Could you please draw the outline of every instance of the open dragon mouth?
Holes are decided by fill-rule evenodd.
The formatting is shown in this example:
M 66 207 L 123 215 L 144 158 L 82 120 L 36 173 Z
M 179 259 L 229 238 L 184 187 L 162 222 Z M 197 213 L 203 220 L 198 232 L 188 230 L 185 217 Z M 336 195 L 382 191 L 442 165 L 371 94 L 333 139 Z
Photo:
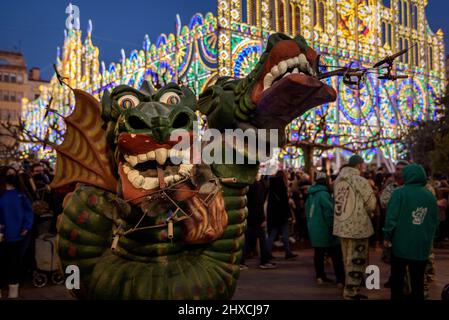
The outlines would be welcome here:
M 167 204 L 175 206 L 174 214 L 180 210 L 185 214 L 183 222 L 183 238 L 186 243 L 193 244 L 208 243 L 222 236 L 228 222 L 223 199 L 218 187 L 212 188 L 210 183 L 204 183 L 205 188 L 193 185 L 192 180 L 200 175 L 192 163 L 194 155 L 194 148 L 190 145 L 189 149 L 181 151 L 173 147 L 179 142 L 172 142 L 160 143 L 145 134 L 121 133 L 118 138 L 119 158 L 119 172 L 123 197 L 127 201 L 134 205 L 140 205 L 145 215 L 156 217 L 161 208 L 168 211 Z M 149 196 L 162 190 L 167 193 L 157 195 L 155 200 Z M 152 227 L 164 228 L 165 224 L 156 224 Z M 180 164 L 175 166 L 174 162 Z
M 120 153 L 119 160 L 119 172 L 121 179 L 123 195 L 125 199 L 134 202 L 140 202 L 147 195 L 156 190 L 165 188 L 189 179 L 192 173 L 193 165 L 189 163 L 191 158 L 191 149 L 181 151 L 172 148 L 177 142 L 169 142 L 161 144 L 157 142 L 147 135 L 143 134 L 137 134 L 121 133 L 118 140 L 118 145 Z
M 319 105 L 335 101 L 337 94 L 335 90 L 317 78 L 316 62 L 318 58 L 317 53 L 312 49 L 302 50 L 294 40 L 284 40 L 275 44 L 271 50 L 264 67 L 262 74 L 253 89 L 251 96 L 252 102 L 257 105 L 257 112 L 265 115 L 271 117 L 281 116 L 286 119 L 292 116 L 296 117 L 302 114 L 308 110 Z
M 310 77 L 315 77 L 316 73 L 315 72 L 310 65 L 304 53 L 302 53 L 297 56 L 282 61 L 272 67 L 269 73 L 265 74 L 263 81 L 263 91 L 270 89 L 273 84 L 278 81 L 284 78 L 295 74 L 306 75 Z

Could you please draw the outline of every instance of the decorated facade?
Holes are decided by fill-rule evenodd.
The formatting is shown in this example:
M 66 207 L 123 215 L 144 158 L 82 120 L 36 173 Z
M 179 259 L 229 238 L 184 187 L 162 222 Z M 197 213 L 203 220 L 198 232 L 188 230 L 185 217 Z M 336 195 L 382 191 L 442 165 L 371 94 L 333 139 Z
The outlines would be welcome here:
M 334 67 L 347 65 L 369 67 L 386 56 L 407 48 L 408 52 L 399 58 L 395 72 L 409 77 L 396 81 L 379 80 L 376 74 L 368 74 L 360 90 L 354 90 L 343 84 L 340 77 L 327 80 L 339 93 L 337 101 L 320 107 L 295 120 L 288 128 L 292 146 L 285 149 L 280 154 L 288 165 L 298 166 L 302 163 L 301 150 L 294 146 L 295 142 L 316 131 L 319 143 L 340 145 L 378 135 L 383 138 L 364 147 L 363 153 L 368 160 L 397 159 L 400 151 L 395 140 L 405 128 L 421 120 L 436 118 L 436 101 L 442 94 L 445 77 L 443 32 L 439 30 L 435 33 L 430 29 L 425 14 L 426 0 L 393 0 L 388 5 L 379 0 L 217 0 L 217 14 L 195 15 L 187 25 L 182 26 L 180 19 L 176 18 L 176 34 L 161 34 L 154 43 L 145 35 L 142 47 L 127 54 L 122 50 L 122 60 L 106 66 L 100 59 L 100 51 L 91 41 L 92 26 L 90 22 L 83 41 L 82 30 L 71 29 L 67 31 L 62 49 L 57 52 L 57 67 L 60 74 L 66 78 L 71 87 L 85 90 L 100 99 L 103 92 L 120 84 L 125 84 L 138 88 L 144 80 L 150 80 L 154 85 L 175 82 L 188 85 L 197 95 L 221 76 L 243 77 L 255 66 L 266 45 L 267 37 L 274 32 L 281 32 L 291 36 L 300 34 L 321 54 L 323 63 L 329 71 Z M 41 136 L 49 136 L 52 141 L 59 142 L 64 126 L 62 118 L 57 114 L 68 115 L 75 104 L 69 88 L 59 85 L 56 75 L 37 101 L 25 103 L 22 114 L 28 127 Z M 35 146 L 25 146 L 25 153 L 52 154 L 52 149 Z M 341 155 L 345 156 L 345 151 L 333 150 L 328 154 L 339 163 Z M 322 133 L 316 123 L 325 114 L 326 134 Z M 57 112 L 49 112 L 44 119 L 51 98 L 50 108 Z

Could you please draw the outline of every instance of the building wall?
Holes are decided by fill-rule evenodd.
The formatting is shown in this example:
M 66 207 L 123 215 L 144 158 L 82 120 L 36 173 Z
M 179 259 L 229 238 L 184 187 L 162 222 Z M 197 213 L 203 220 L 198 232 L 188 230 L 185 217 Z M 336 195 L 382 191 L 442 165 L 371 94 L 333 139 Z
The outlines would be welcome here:
M 33 68 L 34 72 L 34 76 L 29 78 L 28 76 L 26 63 L 22 54 L 14 52 L 0 51 L 0 121 L 6 121 L 9 119 L 12 121 L 16 121 L 21 113 L 22 105 L 22 99 L 34 100 L 38 98 L 40 94 L 40 86 L 44 86 L 48 84 L 48 81 L 40 80 L 40 70 L 37 68 Z
M 43 88 L 49 84 L 49 81 L 41 79 L 41 74 L 40 69 L 35 67 L 35 68 L 30 69 L 28 73 L 28 88 L 27 99 L 32 101 L 38 99 L 40 96 L 43 90 Z
M 40 70 L 37 68 L 33 68 L 33 76 L 29 78 L 28 76 L 26 63 L 22 54 L 14 52 L 0 51 L 0 121 L 3 125 L 0 126 L 0 163 L 7 163 L 11 155 L 10 148 L 16 144 L 15 133 L 7 130 L 4 126 L 12 125 L 16 125 L 22 113 L 22 104 L 27 101 L 34 100 L 39 97 L 40 93 L 44 86 L 48 85 L 48 81 L 44 81 L 40 79 Z
M 21 111 L 22 98 L 28 96 L 27 73 L 25 61 L 22 55 L 19 53 L 0 51 L 0 121 L 5 121 L 9 119 L 16 121 Z

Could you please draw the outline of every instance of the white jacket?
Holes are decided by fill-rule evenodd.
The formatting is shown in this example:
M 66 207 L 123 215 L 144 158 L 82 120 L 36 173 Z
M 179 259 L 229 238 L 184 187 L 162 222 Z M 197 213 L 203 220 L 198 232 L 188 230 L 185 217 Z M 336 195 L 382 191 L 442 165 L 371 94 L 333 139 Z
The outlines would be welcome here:
M 371 219 L 376 207 L 376 199 L 375 194 L 368 181 L 364 177 L 360 176 L 360 170 L 350 167 L 344 167 L 341 171 L 334 184 L 334 223 L 333 234 L 341 238 L 362 239 L 368 238 L 375 233 L 372 224 Z

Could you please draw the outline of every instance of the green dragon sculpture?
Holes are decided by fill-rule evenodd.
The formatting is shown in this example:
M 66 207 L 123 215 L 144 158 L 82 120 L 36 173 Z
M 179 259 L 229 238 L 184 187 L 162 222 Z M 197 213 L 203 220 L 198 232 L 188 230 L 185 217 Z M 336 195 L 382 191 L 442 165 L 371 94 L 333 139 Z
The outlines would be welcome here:
M 206 115 L 208 127 L 223 131 L 227 129 L 278 129 L 282 135 L 277 142 L 281 146 L 285 141 L 284 131 L 286 125 L 309 109 L 336 100 L 335 90 L 318 80 L 317 55 L 301 36 L 292 39 L 282 34 L 274 34 L 269 38 L 266 50 L 252 72 L 244 79 L 221 78 L 200 95 L 199 102 L 189 89 L 172 83 L 155 92 L 146 84 L 139 90 L 123 85 L 104 95 L 101 103 L 85 92 L 75 89 L 76 106 L 74 112 L 65 119 L 67 127 L 63 144 L 57 147 L 58 157 L 55 177 L 52 187 L 57 188 L 76 182 L 77 186 L 74 192 L 67 196 L 64 203 L 64 212 L 58 224 L 58 250 L 63 266 L 78 265 L 81 276 L 81 289 L 72 291 L 78 298 L 101 299 L 228 299 L 233 296 L 239 275 L 239 262 L 242 252 L 246 222 L 246 194 L 248 186 L 253 182 L 259 168 L 258 164 L 227 164 L 195 165 L 182 163 L 177 165 L 168 160 L 169 156 L 192 158 L 192 154 L 172 150 L 177 141 L 169 141 L 170 134 L 179 128 L 192 132 L 196 109 Z

